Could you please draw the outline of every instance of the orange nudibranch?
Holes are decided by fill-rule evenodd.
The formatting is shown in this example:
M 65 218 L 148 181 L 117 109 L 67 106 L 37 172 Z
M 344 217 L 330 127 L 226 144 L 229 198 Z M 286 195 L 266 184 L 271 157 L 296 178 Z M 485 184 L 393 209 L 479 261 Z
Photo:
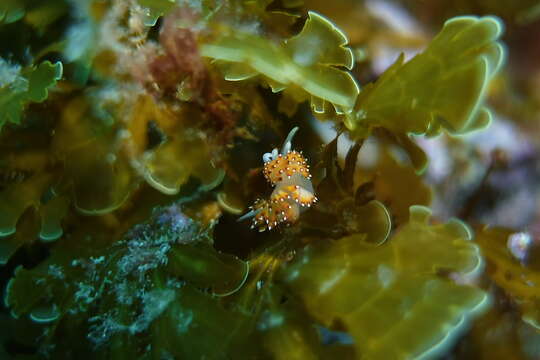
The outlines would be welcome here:
M 297 221 L 301 212 L 308 208 L 318 200 L 314 193 L 309 166 L 303 154 L 291 149 L 291 141 L 298 130 L 297 126 L 289 132 L 280 153 L 277 148 L 270 153 L 263 154 L 264 168 L 263 172 L 266 179 L 275 187 L 268 200 L 258 198 L 250 208 L 250 211 L 241 217 L 238 221 L 253 217 L 251 228 L 257 228 L 261 232 L 275 228 L 280 224 L 291 224 Z

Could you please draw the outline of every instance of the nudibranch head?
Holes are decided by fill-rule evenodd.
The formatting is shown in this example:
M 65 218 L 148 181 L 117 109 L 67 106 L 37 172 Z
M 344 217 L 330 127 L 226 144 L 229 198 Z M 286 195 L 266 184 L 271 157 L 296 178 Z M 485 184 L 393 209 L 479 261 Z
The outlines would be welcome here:
M 306 160 L 301 153 L 293 150 L 285 154 L 279 154 L 275 159 L 265 162 L 263 172 L 266 179 L 273 185 L 275 185 L 297 173 L 307 178 L 311 178 L 311 175 L 309 171 L 309 167 Z
M 271 230 L 280 224 L 285 224 L 289 225 L 297 221 L 302 211 L 304 211 L 317 201 L 311 181 L 311 175 L 305 158 L 298 152 L 291 149 L 291 141 L 298 128 L 294 127 L 290 132 L 283 146 L 281 154 L 276 148 L 270 153 L 263 154 L 263 160 L 265 164 L 263 172 L 268 181 L 275 186 L 269 200 L 263 200 L 259 199 L 250 207 L 250 211 L 240 218 L 239 221 L 252 217 L 253 221 L 252 228 L 258 228 L 259 231 Z
M 280 153 L 276 147 L 271 153 L 265 153 L 263 156 L 264 168 L 263 173 L 266 179 L 274 186 L 278 183 L 286 179 L 290 179 L 293 175 L 298 173 L 306 178 L 310 179 L 311 175 L 309 171 L 309 165 L 307 165 L 307 161 L 300 151 L 291 150 L 292 146 L 292 139 L 298 130 L 298 127 L 294 127 L 289 133 L 282 147 L 281 152 Z

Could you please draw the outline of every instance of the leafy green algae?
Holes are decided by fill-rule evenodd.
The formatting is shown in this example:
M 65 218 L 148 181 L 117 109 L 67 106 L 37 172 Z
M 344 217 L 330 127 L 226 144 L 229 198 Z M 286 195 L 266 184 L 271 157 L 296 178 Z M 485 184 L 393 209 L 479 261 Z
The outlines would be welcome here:
M 124 203 L 135 185 L 133 172 L 128 164 L 128 159 L 120 152 L 119 145 L 113 140 L 116 135 L 116 129 L 112 127 L 97 122 L 88 105 L 83 99 L 75 99 L 65 106 L 62 119 L 57 127 L 52 147 L 57 156 L 64 163 L 64 181 L 58 185 L 59 191 L 66 190 L 72 194 L 75 207 L 81 212 L 87 214 L 103 214 L 116 209 Z M 100 174 L 99 179 L 95 179 L 91 174 Z
M 422 207 L 412 207 L 410 220 L 386 245 L 374 246 L 354 237 L 348 237 L 332 242 L 320 242 L 308 246 L 300 252 L 295 260 L 283 270 L 282 276 L 293 292 L 302 298 L 310 314 L 327 326 L 342 324 L 355 340 L 359 356 L 374 359 L 400 359 L 415 358 L 436 353 L 455 337 L 470 315 L 486 304 L 487 294 L 473 286 L 461 285 L 441 274 L 455 273 L 459 276 L 470 276 L 480 269 L 482 260 L 478 248 L 471 240 L 471 233 L 463 223 L 455 221 L 440 225 L 428 225 L 430 210 Z
M 22 183 L 14 185 L 0 193 L 0 213 L 1 217 L 0 228 L 0 233 L 2 245 L 0 248 L 0 263 L 5 264 L 13 253 L 21 246 L 25 243 L 31 242 L 37 234 L 42 241 L 50 241 L 58 239 L 62 236 L 63 232 L 60 222 L 67 212 L 68 202 L 66 198 L 60 196 L 52 195 L 49 199 L 43 198 L 43 194 L 46 190 L 46 187 L 50 181 L 50 176 L 35 176 Z M 25 219 L 20 227 L 23 233 L 21 234 L 16 233 L 17 229 L 17 224 L 25 211 L 30 208 L 36 209 L 41 221 L 41 226 L 38 233 L 34 233 L 35 227 Z
M 58 41 L 38 57 L 41 61 L 60 49 L 62 64 L 45 60 L 35 67 L 21 68 L 5 61 L 8 76 L 31 85 L 20 102 L 8 121 L 17 124 L 31 103 L 45 102 L 47 110 L 31 108 L 21 126 L 3 127 L 1 172 L 9 175 L 0 192 L 0 262 L 17 265 L 5 293 L 5 306 L 10 309 L 17 329 L 25 328 L 27 318 L 35 322 L 32 333 L 13 335 L 41 358 L 80 357 L 162 359 L 238 358 L 287 359 L 404 359 L 436 356 L 452 345 L 465 326 L 487 302 L 489 294 L 473 284 L 483 260 L 467 226 L 454 219 L 445 224 L 430 224 L 427 207 L 431 198 L 430 190 L 407 163 L 399 163 L 391 156 L 393 145 L 405 149 L 417 171 L 426 167 L 427 157 L 408 135 L 469 132 L 486 124 L 489 116 L 482 103 L 488 84 L 502 62 L 503 52 L 498 40 L 502 25 L 494 18 L 452 18 L 425 51 L 406 63 L 402 57 L 375 82 L 361 90 L 353 73 L 354 57 L 346 35 L 326 17 L 304 9 L 300 1 L 244 1 L 192 3 L 142 0 L 131 3 L 90 1 L 84 5 L 88 19 L 64 18 L 65 2 L 32 8 L 24 22 L 42 34 L 69 19 L 69 42 L 92 52 L 92 57 L 75 56 Z M 320 202 L 290 227 L 264 235 L 252 234 L 224 212 L 237 213 L 261 191 L 260 158 L 288 128 L 279 112 L 305 122 L 296 109 L 301 102 L 310 101 L 313 116 L 345 123 L 340 129 L 356 141 L 341 162 L 336 138 L 319 153 L 320 142 L 312 135 L 302 140 L 308 159 L 313 160 L 314 187 Z M 362 142 L 371 133 L 382 143 L 377 164 L 370 171 L 356 166 Z M 51 253 L 25 268 L 14 254 L 20 247 L 31 248 L 39 237 Z M 16 23 L 23 15 L 0 9 L 0 24 Z M 13 82 L 4 82 L 0 90 L 13 97 Z M 57 98 L 47 94 L 63 75 Z M 331 344 L 326 333 L 342 334 L 337 344 Z M 74 29 L 92 32 L 79 40 Z M 80 61 L 88 68 L 81 82 Z M 278 94 L 256 88 L 260 84 Z
M 373 127 L 383 127 L 396 133 L 437 135 L 443 130 L 455 134 L 466 133 L 486 126 L 490 120 L 490 113 L 482 104 L 489 82 L 498 71 L 504 59 L 504 50 L 498 39 L 502 32 L 502 24 L 497 18 L 491 17 L 478 18 L 474 17 L 457 17 L 446 22 L 441 31 L 422 53 L 405 63 L 403 54 L 375 83 L 366 86 L 359 97 L 355 107 L 354 117 L 344 120 L 347 127 L 355 137 L 363 137 L 363 131 Z
M 0 7 L 0 24 L 9 24 L 17 21 L 21 19 L 25 14 L 24 7 L 19 4 L 15 1 L 10 0 L 6 0 Z
M 173 10 L 175 6 L 175 2 L 167 0 L 138 0 L 138 2 L 141 6 L 145 8 L 144 24 L 147 26 L 154 26 L 159 18 Z
M 300 33 L 294 37 L 277 44 L 248 32 L 235 32 L 229 35 L 222 36 L 201 46 L 201 55 L 226 63 L 222 68 L 226 80 L 233 81 L 245 80 L 261 74 L 274 92 L 284 91 L 297 101 L 309 99 L 314 112 L 323 111 L 325 101 L 333 104 L 338 114 L 351 111 L 359 91 L 359 88 L 352 76 L 338 67 L 352 69 L 354 62 L 352 51 L 346 46 L 348 41 L 345 35 L 327 19 L 316 13 L 310 12 L 309 17 Z
M 85 239 L 85 229 L 67 244 L 56 249 L 49 259 L 30 271 L 19 267 L 7 288 L 5 300 L 15 318 L 27 314 L 35 321 L 50 324 L 47 333 L 49 341 L 55 332 L 64 332 L 76 323 L 82 327 L 75 335 L 80 336 L 81 329 L 86 329 L 89 349 L 93 346 L 111 358 L 124 351 L 122 340 L 138 348 L 146 343 L 156 352 L 147 353 L 148 358 L 158 358 L 166 355 L 198 357 L 208 353 L 207 341 L 214 337 L 227 344 L 228 332 L 217 319 L 233 324 L 235 315 L 217 303 L 214 296 L 223 296 L 235 292 L 245 282 L 248 272 L 247 264 L 233 256 L 216 252 L 209 244 L 211 229 L 206 229 L 183 213 L 178 204 L 155 211 L 150 221 L 136 226 L 127 233 L 124 239 L 109 246 L 98 245 L 103 243 L 100 239 L 106 240 L 107 234 L 96 234 L 93 238 Z M 216 356 L 226 349 L 215 347 Z M 198 343 L 190 337 L 206 339 Z M 70 346 L 69 342 L 58 344 L 59 347 Z M 203 326 L 200 319 L 211 322 Z M 29 291 L 37 296 L 27 297 Z M 87 247 L 94 242 L 97 248 Z M 178 340 L 184 345 L 178 347 Z M 77 252 L 80 257 L 72 257 Z
M 432 136 L 438 135 L 444 130 L 452 134 L 463 134 L 486 127 L 490 123 L 491 113 L 482 104 L 491 79 L 496 75 L 504 60 L 504 48 L 498 40 L 502 33 L 503 24 L 496 17 L 458 17 L 447 21 L 441 31 L 423 52 L 406 63 L 403 53 L 396 61 L 375 83 L 369 84 L 361 91 L 351 75 L 335 67 L 353 68 L 354 59 L 351 50 L 346 46 L 348 41 L 345 35 L 328 20 L 311 11 L 301 33 L 277 45 L 250 32 L 237 32 L 227 35 L 219 35 L 215 41 L 205 40 L 201 48 L 202 55 L 214 59 L 227 81 L 241 81 L 261 75 L 274 92 L 284 91 L 279 107 L 285 114 L 292 115 L 296 109 L 296 103 L 309 100 L 315 116 L 324 119 L 341 120 L 356 140 L 365 139 L 373 129 L 381 128 L 391 132 L 410 154 L 417 171 L 422 172 L 427 166 L 427 158 L 408 136 L 412 134 Z
M 24 107 L 31 102 L 37 103 L 45 101 L 48 96 L 48 89 L 56 84 L 57 80 L 61 79 L 62 75 L 62 63 L 58 62 L 53 64 L 47 60 L 36 66 L 32 66 L 22 69 L 19 66 L 10 64 L 0 57 L 0 113 L 2 118 L 0 120 L 0 131 L 6 122 L 16 124 L 20 123 Z
M 432 189 L 416 173 L 414 166 L 406 163 L 400 163 L 392 152 L 389 145 L 381 151 L 380 158 L 376 167 L 372 169 L 362 169 L 361 181 L 366 181 L 363 186 L 373 186 L 373 190 L 375 197 L 389 208 L 392 215 L 394 223 L 399 224 L 407 222 L 409 218 L 409 208 L 414 205 L 430 206 L 432 197 Z

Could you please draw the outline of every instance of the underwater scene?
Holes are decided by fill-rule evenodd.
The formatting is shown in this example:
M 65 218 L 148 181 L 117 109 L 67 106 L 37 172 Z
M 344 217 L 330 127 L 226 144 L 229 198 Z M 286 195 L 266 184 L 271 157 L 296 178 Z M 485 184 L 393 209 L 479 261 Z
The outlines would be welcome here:
M 314 359 L 400 360 L 419 359 L 540 360 L 540 1 L 525 0 L 0 0 L 0 360 L 83 359 L 136 360 L 214 359 L 295 360 Z

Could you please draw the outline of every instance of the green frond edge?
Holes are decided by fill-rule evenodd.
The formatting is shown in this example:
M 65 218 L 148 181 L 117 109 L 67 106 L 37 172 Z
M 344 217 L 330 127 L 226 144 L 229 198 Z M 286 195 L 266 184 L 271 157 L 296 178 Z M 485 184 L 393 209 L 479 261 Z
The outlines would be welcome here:
M 292 292 L 303 300 L 309 313 L 324 325 L 330 327 L 342 323 L 354 339 L 360 353 L 368 359 L 403 359 L 429 357 L 440 353 L 450 346 L 464 327 L 469 318 L 484 308 L 489 302 L 489 296 L 478 288 L 457 283 L 451 279 L 440 275 L 440 271 L 454 273 L 461 277 L 475 276 L 482 267 L 482 259 L 477 245 L 471 241 L 472 233 L 463 223 L 453 220 L 445 224 L 430 225 L 431 209 L 421 206 L 413 206 L 410 210 L 410 221 L 383 245 L 373 246 L 350 236 L 336 241 L 322 241 L 309 245 L 299 253 L 295 261 L 283 269 L 282 276 Z M 409 336 L 412 328 L 415 333 L 414 337 Z
M 351 69 L 354 62 L 352 51 L 347 46 L 347 38 L 332 22 L 317 13 L 310 11 L 303 29 L 298 35 L 279 43 L 274 43 L 256 34 L 238 31 L 220 36 L 215 40 L 201 44 L 200 49 L 201 55 L 222 64 L 225 79 L 232 81 L 245 80 L 255 76 L 261 76 L 274 92 L 285 91 L 291 93 L 293 97 L 302 100 L 310 100 L 315 112 L 321 107 L 321 101 L 333 104 L 337 113 L 344 113 L 352 111 L 359 89 L 358 85 L 350 74 L 338 67 Z
M 382 127 L 396 133 L 434 136 L 440 134 L 443 130 L 452 134 L 462 134 L 483 128 L 489 124 L 491 116 L 483 104 L 490 81 L 499 70 L 505 60 L 505 51 L 499 39 L 503 31 L 502 21 L 492 16 L 483 17 L 463 16 L 447 20 L 441 31 L 432 41 L 425 50 L 406 63 L 402 54 L 392 66 L 373 84 L 367 85 L 359 96 L 353 115 L 345 118 L 345 124 L 355 138 L 362 138 L 371 128 Z

